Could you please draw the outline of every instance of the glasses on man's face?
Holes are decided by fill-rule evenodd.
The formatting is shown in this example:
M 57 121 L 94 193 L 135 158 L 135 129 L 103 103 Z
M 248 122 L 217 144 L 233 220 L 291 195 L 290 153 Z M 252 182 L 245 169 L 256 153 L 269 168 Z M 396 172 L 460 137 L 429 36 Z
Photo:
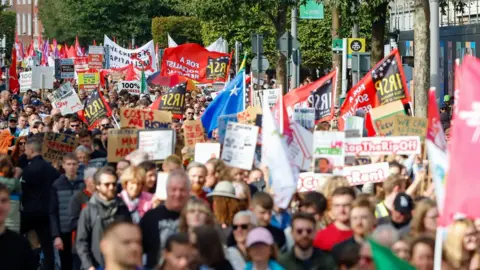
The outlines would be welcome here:
M 72 125 L 71 123 L 70 127 L 72 128 L 76 128 L 80 126 L 79 124 L 75 125 Z
M 114 186 L 117 184 L 114 182 L 109 182 L 105 183 L 102 183 L 100 184 L 106 187 Z
M 232 227 L 234 231 L 238 229 L 239 228 L 243 230 L 247 230 L 249 226 L 249 224 L 236 224 L 232 225 Z
M 295 232 L 300 235 L 304 234 L 304 232 L 308 235 L 310 235 L 313 231 L 313 229 L 309 228 L 298 228 L 294 230 L 296 231 Z

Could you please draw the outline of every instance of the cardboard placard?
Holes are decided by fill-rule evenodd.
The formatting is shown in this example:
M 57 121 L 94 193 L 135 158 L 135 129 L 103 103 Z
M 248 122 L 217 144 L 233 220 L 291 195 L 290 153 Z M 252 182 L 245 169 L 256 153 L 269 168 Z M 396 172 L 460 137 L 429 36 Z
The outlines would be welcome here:
M 130 153 L 137 149 L 137 130 L 133 129 L 108 129 L 108 154 L 107 159 L 108 157 L 108 162 L 118 162 Z
M 230 166 L 247 170 L 251 170 L 253 163 L 259 128 L 260 127 L 255 126 L 237 123 L 229 122 L 227 128 L 224 146 L 222 151 L 221 158 L 226 164 Z
M 368 183 L 373 183 L 382 182 L 390 175 L 389 169 L 389 165 L 387 161 L 382 163 L 376 163 L 367 165 L 348 167 L 343 168 L 343 174 L 349 182 L 351 186 L 362 185 Z
M 419 136 L 422 141 L 424 141 L 426 135 L 428 119 L 419 117 L 401 116 L 395 116 L 395 122 L 393 136 Z
M 195 145 L 195 151 L 194 160 L 201 163 L 205 164 L 209 159 L 214 158 L 219 158 L 220 156 L 220 147 L 221 149 L 220 143 L 198 143 L 196 144 Z
M 174 153 L 176 143 L 175 136 L 175 130 L 169 129 L 154 129 L 150 130 L 138 130 L 137 148 L 149 154 L 149 160 L 156 161 L 163 160 L 170 155 Z
M 368 156 L 372 155 L 374 156 L 395 154 L 396 155 L 404 155 L 421 154 L 421 145 L 419 136 L 407 136 L 395 137 L 374 137 L 352 138 L 345 139 L 345 156 Z
M 144 109 L 130 108 L 120 107 L 120 127 L 123 128 L 148 129 L 168 128 L 168 126 L 172 120 L 172 115 L 170 112 L 154 110 Z
M 393 134 L 393 120 L 392 116 L 399 115 L 405 115 L 405 113 L 402 101 L 398 100 L 397 101 L 389 103 L 385 105 L 374 108 L 369 112 L 371 116 L 375 130 L 379 136 L 388 136 Z
M 331 174 L 339 174 L 344 166 L 345 158 L 344 148 L 345 138 L 345 132 L 314 131 L 314 173 Z
M 52 162 L 58 161 L 62 160 L 64 153 L 70 153 L 75 151 L 78 145 L 78 140 L 75 135 L 71 135 L 63 133 L 45 132 L 42 148 L 42 155 L 45 160 Z
M 205 142 L 205 135 L 203 126 L 201 121 L 199 120 L 186 120 L 183 124 L 184 138 L 185 146 L 189 148 L 195 148 L 195 144 L 197 143 L 201 143 Z
M 249 106 L 246 110 L 237 114 L 238 122 L 244 124 L 246 124 L 255 125 L 257 116 L 262 114 L 262 109 L 259 107 L 255 107 Z

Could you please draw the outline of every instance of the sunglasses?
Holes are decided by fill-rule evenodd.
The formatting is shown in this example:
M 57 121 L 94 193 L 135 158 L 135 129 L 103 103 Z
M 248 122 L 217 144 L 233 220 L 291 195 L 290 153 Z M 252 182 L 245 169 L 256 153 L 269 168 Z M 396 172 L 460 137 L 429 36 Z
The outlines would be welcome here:
M 295 230 L 297 234 L 302 235 L 305 231 L 307 234 L 311 234 L 313 231 L 313 229 L 302 229 L 300 228 Z
M 17 120 L 12 119 L 8 121 L 11 122 L 15 122 L 16 124 Z
M 79 127 L 81 125 L 70 125 L 70 127 L 74 128 L 75 127 Z
M 189 113 L 186 114 L 188 115 L 193 115 L 194 113 L 193 112 L 189 112 Z
M 113 182 L 110 183 L 102 183 L 100 184 L 107 187 L 111 186 L 115 186 L 117 184 Z
M 247 230 L 249 226 L 249 224 L 243 224 L 235 225 L 236 224 L 232 225 L 232 227 L 234 231 L 238 229 L 239 228 L 241 228 L 243 230 Z
M 25 145 L 25 142 L 19 142 L 20 147 L 21 146 Z

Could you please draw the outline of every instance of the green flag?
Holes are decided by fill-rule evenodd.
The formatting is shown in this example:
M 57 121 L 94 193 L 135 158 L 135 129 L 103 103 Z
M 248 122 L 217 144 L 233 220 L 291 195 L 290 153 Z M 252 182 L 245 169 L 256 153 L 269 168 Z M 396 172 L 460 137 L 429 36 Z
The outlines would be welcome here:
M 368 239 L 370 244 L 374 262 L 375 262 L 375 266 L 377 270 L 390 270 L 394 269 L 399 270 L 415 270 L 415 268 L 407 262 L 399 258 L 388 248 L 381 245 L 370 239 Z
M 149 93 L 147 85 L 146 77 L 144 71 L 145 70 L 142 70 L 141 77 L 141 83 L 140 90 L 141 94 L 149 94 Z

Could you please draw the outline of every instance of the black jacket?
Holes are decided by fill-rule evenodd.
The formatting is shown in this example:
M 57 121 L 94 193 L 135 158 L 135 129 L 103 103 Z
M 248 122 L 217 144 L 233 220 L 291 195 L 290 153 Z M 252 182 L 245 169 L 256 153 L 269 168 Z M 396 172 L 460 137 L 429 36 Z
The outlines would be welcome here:
M 50 211 L 50 223 L 52 235 L 52 238 L 59 237 L 61 233 L 66 233 L 71 232 L 70 225 L 70 218 L 68 210 L 70 201 L 75 192 L 84 188 L 84 183 L 82 179 L 78 179 L 71 181 L 64 175 L 62 175 L 52 184 Z
M 99 198 L 98 194 L 94 194 L 90 199 L 85 209 L 82 210 L 78 223 L 76 243 L 76 249 L 81 261 L 83 269 L 87 269 L 92 266 L 97 267 L 104 265 L 103 257 L 100 251 L 100 242 L 105 228 L 115 220 L 126 220 L 131 221 L 130 213 L 127 207 L 121 198 L 115 197 L 114 201 L 106 202 Z
M 49 215 L 51 196 L 51 188 L 54 181 L 60 176 L 59 172 L 40 156 L 35 156 L 24 169 L 21 180 L 23 193 L 22 200 L 22 205 L 23 209 L 22 212 L 25 216 L 42 217 L 48 217 Z

